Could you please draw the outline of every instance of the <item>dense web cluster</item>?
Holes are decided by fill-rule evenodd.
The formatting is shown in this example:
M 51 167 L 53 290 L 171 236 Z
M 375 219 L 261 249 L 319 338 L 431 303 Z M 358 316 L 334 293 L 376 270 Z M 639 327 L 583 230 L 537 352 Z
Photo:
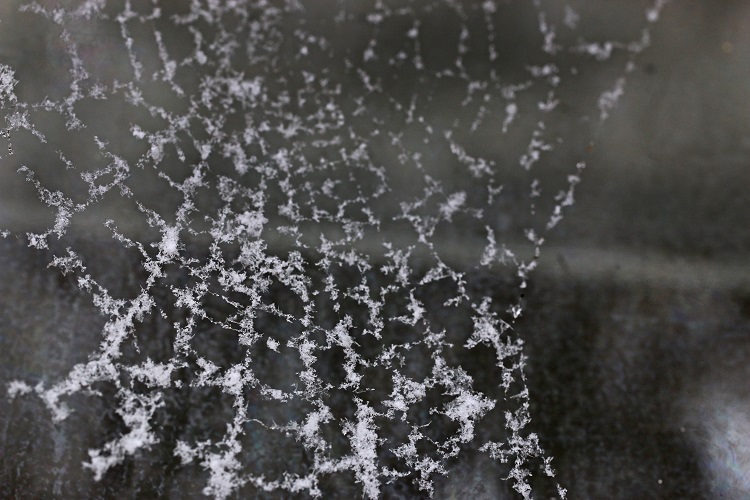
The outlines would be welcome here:
M 522 338 L 514 327 L 524 308 L 523 293 L 547 235 L 561 220 L 584 171 L 586 138 L 575 129 L 605 119 L 621 96 L 636 56 L 649 44 L 649 24 L 657 20 L 664 1 L 641 5 L 641 27 L 630 40 L 587 40 L 578 28 L 588 15 L 572 1 L 555 0 L 466 2 L 455 0 L 368 1 L 226 0 L 159 1 L 103 0 L 26 1 L 21 8 L 47 22 L 59 62 L 41 96 L 27 90 L 9 65 L 0 66 L 0 94 L 9 149 L 4 165 L 16 165 L 54 216 L 47 230 L 26 233 L 30 247 L 55 253 L 51 265 L 72 278 L 106 318 L 99 347 L 58 382 L 15 381 L 8 387 L 11 397 L 35 392 L 58 422 L 73 417 L 67 401 L 76 394 L 97 399 L 104 387 L 113 392 L 121 430 L 91 450 L 85 466 L 98 481 L 119 464 L 167 442 L 182 465 L 197 464 L 205 474 L 205 494 L 223 499 L 242 489 L 324 496 L 333 476 L 353 481 L 366 498 L 378 498 L 388 484 L 407 483 L 427 494 L 469 448 L 507 464 L 507 479 L 524 499 L 532 496 L 532 476 L 554 476 L 552 462 L 531 430 Z M 118 296 L 89 271 L 89 258 L 68 236 L 84 232 L 113 239 L 140 263 L 132 295 Z M 228 402 L 200 432 L 164 436 L 163 414 L 189 411 L 176 395 L 182 392 Z M 586 99 L 574 97 L 591 67 L 610 64 L 600 91 Z M 170 324 L 160 353 L 145 348 L 156 334 L 145 326 L 155 316 Z M 507 277 L 502 294 L 475 285 L 478 277 L 491 274 Z M 554 154 L 566 140 L 584 141 L 576 154 Z

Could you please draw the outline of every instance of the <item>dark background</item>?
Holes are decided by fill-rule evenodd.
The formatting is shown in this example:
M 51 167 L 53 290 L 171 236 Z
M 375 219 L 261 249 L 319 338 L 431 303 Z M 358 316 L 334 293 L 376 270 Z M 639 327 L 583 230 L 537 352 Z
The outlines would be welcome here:
M 526 309 L 516 328 L 526 343 L 533 432 L 537 432 L 571 498 L 744 498 L 750 495 L 750 396 L 747 383 L 750 367 L 750 194 L 750 6 L 741 1 L 675 0 L 666 6 L 661 19 L 652 29 L 652 45 L 636 60 L 636 70 L 628 75 L 624 96 L 604 125 L 580 103 L 595 96 L 611 78 L 614 63 L 584 74 L 569 90 L 570 120 L 559 124 L 567 140 L 553 157 L 570 165 L 583 156 L 588 164 L 567 217 L 548 237 L 539 266 L 525 294 Z M 54 428 L 41 402 L 32 398 L 0 399 L 0 496 L 9 498 L 92 497 L 198 496 L 204 481 L 197 469 L 181 469 L 162 448 L 116 468 L 99 484 L 80 465 L 87 449 L 101 443 L 100 434 L 118 426 L 116 417 L 109 414 L 103 399 L 73 400 L 81 415 Z M 23 240 L 12 236 L 0 241 L 0 383 L 16 379 L 54 381 L 95 349 L 103 320 L 74 285 L 48 266 L 49 254 L 29 250 Z M 15 68 L 20 100 L 56 93 L 55 83 L 65 78 L 67 68 L 59 66 L 61 46 L 53 30 L 29 14 L 16 14 L 15 1 L 0 4 L 0 61 Z M 46 152 L 3 158 L 0 164 L 0 226 L 20 235 L 46 227 L 52 219 L 16 169 L 23 160 L 51 183 L 67 181 L 44 170 Z M 644 24 L 638 15 L 647 3 L 609 0 L 575 2 L 582 14 L 579 34 L 629 38 Z M 435 498 L 503 498 L 509 490 L 498 478 L 502 470 L 480 457 L 467 456 L 439 486 Z M 72 230 L 77 245 L 96 257 L 91 265 L 115 289 L 130 290 L 137 284 L 132 257 L 98 238 L 85 220 Z M 460 230 L 446 235 L 443 251 L 458 269 L 482 248 L 484 235 Z M 102 71 L 119 71 L 107 38 L 118 33 L 88 33 L 92 38 L 91 62 L 100 59 Z M 498 226 L 509 225 L 509 241 L 521 238 L 512 228 L 524 226 L 527 207 L 510 199 Z M 221 409 L 209 406 L 210 395 L 200 394 L 174 404 L 197 408 L 194 418 L 221 418 Z M 110 118 L 102 121 L 101 133 L 116 138 L 129 118 L 116 102 Z M 474 287 L 506 293 L 505 276 L 472 276 Z M 507 57 L 523 58 L 524 31 L 512 34 Z M 482 153 L 514 156 L 514 143 L 505 151 L 492 151 L 492 141 L 484 141 Z M 105 208 L 127 222 L 129 213 L 115 201 Z M 450 181 L 452 170 L 437 159 L 432 168 Z M 527 178 L 509 169 L 505 180 L 523 185 Z M 156 319 L 148 328 L 168 333 L 169 325 Z M 355 32 L 341 44 L 364 44 Z M 17 137 L 15 151 L 27 151 L 23 137 Z M 83 157 L 92 152 L 83 144 L 75 153 Z M 198 424 L 181 422 L 182 426 L 200 433 Z M 555 172 L 555 165 L 543 164 L 539 172 Z M 408 173 L 396 185 L 409 189 Z M 440 120 L 440 100 L 431 111 Z

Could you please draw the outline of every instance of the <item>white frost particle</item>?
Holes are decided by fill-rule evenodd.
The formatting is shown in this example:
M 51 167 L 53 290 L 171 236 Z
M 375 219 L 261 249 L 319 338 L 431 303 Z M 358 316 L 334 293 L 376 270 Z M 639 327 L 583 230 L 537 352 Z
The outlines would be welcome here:
M 131 132 L 133 136 L 139 139 L 143 139 L 146 137 L 146 133 L 138 126 L 134 124 L 131 128 Z
M 149 152 L 152 159 L 155 163 L 160 163 L 163 157 L 164 153 L 163 149 L 165 145 L 160 142 L 153 142 Z M 152 139 L 155 140 L 157 139 Z
M 277 351 L 278 352 L 279 345 L 278 341 L 269 338 L 267 341 L 267 347 L 273 351 Z
M 252 237 L 259 237 L 263 229 L 264 224 L 269 221 L 259 212 L 252 212 L 246 211 L 236 218 L 242 226 L 245 232 Z
M 446 405 L 446 410 L 445 414 L 454 421 L 458 421 L 460 425 L 460 441 L 465 442 L 469 442 L 474 436 L 474 429 L 475 421 L 479 419 L 495 406 L 495 402 L 478 394 L 472 394 L 462 391 L 457 398 Z
M 445 203 L 440 206 L 440 213 L 443 218 L 448 221 L 452 221 L 452 216 L 462 208 L 466 201 L 466 192 L 457 192 L 450 195 Z
M 160 246 L 161 252 L 167 257 L 173 257 L 178 253 L 179 247 L 179 228 L 173 227 L 167 227 L 163 232 L 163 237 Z
M 148 357 L 145 363 L 139 366 L 135 366 L 129 369 L 129 371 L 133 377 L 141 380 L 151 387 L 169 387 L 171 384 L 171 375 L 174 368 L 173 364 L 155 363 Z
M 512 124 L 516 117 L 518 113 L 518 107 L 516 103 L 508 103 L 505 108 L 506 116 L 503 122 L 502 129 L 502 133 L 507 133 L 508 128 Z
M 600 61 L 604 61 L 610 57 L 615 46 L 612 42 L 606 42 L 602 44 L 598 43 L 593 43 L 583 44 L 578 46 L 577 50 L 590 55 Z
M 344 432 L 350 436 L 350 441 L 353 452 L 352 463 L 357 481 L 363 485 L 364 495 L 371 499 L 378 498 L 380 493 L 380 482 L 376 464 L 377 456 L 376 448 L 378 440 L 375 430 L 374 420 L 375 412 L 361 401 L 357 401 L 357 407 L 356 414 L 357 420 L 356 424 L 348 423 L 344 425 Z
M 8 385 L 7 394 L 9 399 L 15 398 L 16 396 L 25 394 L 29 393 L 34 389 L 27 384 L 21 381 L 11 381 Z
M 655 0 L 654 6 L 646 10 L 646 17 L 649 23 L 653 23 L 658 22 L 661 12 L 668 2 L 670 0 Z
M 603 92 L 600 97 L 598 102 L 598 106 L 600 110 L 600 117 L 602 121 L 608 118 L 610 112 L 615 106 L 624 93 L 625 78 L 621 78 L 617 80 L 613 89 Z
M 6 103 L 14 104 L 18 101 L 14 91 L 14 89 L 19 82 L 15 79 L 15 73 L 12 68 L 4 64 L 0 64 L 0 107 L 5 107 Z
M 223 378 L 223 386 L 227 394 L 238 395 L 242 392 L 243 386 L 242 367 L 235 365 L 230 368 Z

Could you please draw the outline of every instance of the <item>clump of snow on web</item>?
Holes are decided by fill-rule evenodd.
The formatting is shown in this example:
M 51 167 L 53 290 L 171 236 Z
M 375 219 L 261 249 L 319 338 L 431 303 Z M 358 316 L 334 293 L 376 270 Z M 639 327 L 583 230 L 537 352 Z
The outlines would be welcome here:
M 183 464 L 198 463 L 207 474 L 204 493 L 223 499 L 242 488 L 326 496 L 321 479 L 350 471 L 365 498 L 377 498 L 391 482 L 406 481 L 427 493 L 467 449 L 474 448 L 507 465 L 507 478 L 522 497 L 531 498 L 530 478 L 536 470 L 554 478 L 551 460 L 532 431 L 522 340 L 515 328 L 524 308 L 520 296 L 537 264 L 547 233 L 561 221 L 585 172 L 582 160 L 569 164 L 562 182 L 542 183 L 536 171 L 561 140 L 552 126 L 567 84 L 580 71 L 562 66 L 571 56 L 587 67 L 621 56 L 624 65 L 617 79 L 589 104 L 604 120 L 622 95 L 634 59 L 649 43 L 647 24 L 656 20 L 665 2 L 659 0 L 648 10 L 643 31 L 634 42 L 584 41 L 574 32 L 584 13 L 539 0 L 522 4 L 535 59 L 506 75 L 499 70 L 503 21 L 520 2 L 391 2 L 326 4 L 255 1 L 170 3 L 75 1 L 53 8 L 31 1 L 22 8 L 43 18 L 58 31 L 69 61 L 65 95 L 18 103 L 13 69 L 0 64 L 0 98 L 9 131 L 45 144 L 44 114 L 60 116 L 70 137 L 87 137 L 91 160 L 74 160 L 75 152 L 58 151 L 59 175 L 73 178 L 81 187 L 48 187 L 34 165 L 20 164 L 20 170 L 55 217 L 48 230 L 27 233 L 30 247 L 47 249 L 52 238 L 62 239 L 83 216 L 92 216 L 119 243 L 136 254 L 143 272 L 131 296 L 117 298 L 87 270 L 90 256 L 70 247 L 50 264 L 73 277 L 106 319 L 99 348 L 58 382 L 12 381 L 8 395 L 38 394 L 58 422 L 71 416 L 68 399 L 77 393 L 97 397 L 94 386 L 111 386 L 125 431 L 92 449 L 85 465 L 99 481 L 116 465 L 163 443 L 155 415 L 171 410 L 166 392 L 216 389 L 231 401 L 232 415 L 214 440 L 178 439 L 172 452 Z M 280 453 L 296 448 L 304 451 L 306 470 L 271 472 L 256 468 L 247 436 L 271 432 Z M 531 215 L 519 238 L 495 217 L 508 190 L 504 177 L 525 179 L 529 188 L 521 197 Z M 156 360 L 140 352 L 146 319 L 159 316 L 170 322 L 170 358 Z M 467 283 L 470 270 L 510 274 L 517 282 L 510 302 L 500 302 Z M 450 228 L 484 236 L 472 262 L 458 261 L 441 244 Z M 123 107 L 131 122 L 116 124 L 113 135 L 78 115 L 101 102 Z M 483 348 L 493 354 L 484 381 L 458 360 Z M 513 161 L 502 162 L 475 144 L 492 137 L 499 154 L 514 133 Z M 103 33 L 114 47 L 97 53 L 80 33 Z M 229 362 L 208 352 L 219 339 L 230 344 L 235 361 Z M 470 318 L 468 331 L 456 329 L 455 314 Z M 450 31 L 435 33 L 435 16 L 450 24 Z M 291 371 L 287 376 L 269 373 L 268 364 Z M 351 45 L 338 42 L 354 30 L 359 33 Z M 281 404 L 293 410 L 279 413 L 269 409 Z M 316 8 L 330 10 L 331 16 L 315 16 Z M 121 199 L 117 210 L 109 209 L 112 197 Z M 455 173 L 440 168 L 447 161 Z

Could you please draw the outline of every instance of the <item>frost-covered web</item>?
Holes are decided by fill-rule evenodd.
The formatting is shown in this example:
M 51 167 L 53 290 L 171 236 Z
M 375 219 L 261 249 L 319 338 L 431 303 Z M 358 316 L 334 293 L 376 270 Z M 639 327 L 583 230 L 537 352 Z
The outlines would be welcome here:
M 170 446 L 183 465 L 196 464 L 205 472 L 205 493 L 222 499 L 240 490 L 331 495 L 331 476 L 355 482 L 366 498 L 377 498 L 388 484 L 407 483 L 432 494 L 434 480 L 472 448 L 507 464 L 507 478 L 522 497 L 531 498 L 534 475 L 554 476 L 552 462 L 531 430 L 522 338 L 514 327 L 523 312 L 523 294 L 549 231 L 559 224 L 581 178 L 590 131 L 611 112 L 665 2 L 642 4 L 639 28 L 620 40 L 585 39 L 578 27 L 588 15 L 575 1 L 335 1 L 195 0 L 191 1 L 26 1 L 21 8 L 44 19 L 58 42 L 59 71 L 41 96 L 19 90 L 38 82 L 17 82 L 12 66 L 0 66 L 0 97 L 6 120 L 4 166 L 15 163 L 54 216 L 48 230 L 22 232 L 32 248 L 54 251 L 52 265 L 74 279 L 106 318 L 99 347 L 58 382 L 16 381 L 9 386 L 11 396 L 33 392 L 45 402 L 55 422 L 71 418 L 70 397 L 98 398 L 104 386 L 114 393 L 122 429 L 90 450 L 85 467 L 100 480 L 115 466 L 159 446 Z M 139 262 L 131 295 L 119 296 L 88 270 L 91 258 L 68 235 L 103 232 Z M 174 396 L 183 392 L 221 399 L 231 411 L 217 411 L 211 432 L 164 437 L 160 414 L 190 411 Z M 155 354 L 144 348 L 158 334 L 146 327 L 154 316 L 169 323 L 167 347 Z M 500 293 L 475 284 L 489 274 L 507 277 Z M 580 97 L 580 88 L 599 91 Z

